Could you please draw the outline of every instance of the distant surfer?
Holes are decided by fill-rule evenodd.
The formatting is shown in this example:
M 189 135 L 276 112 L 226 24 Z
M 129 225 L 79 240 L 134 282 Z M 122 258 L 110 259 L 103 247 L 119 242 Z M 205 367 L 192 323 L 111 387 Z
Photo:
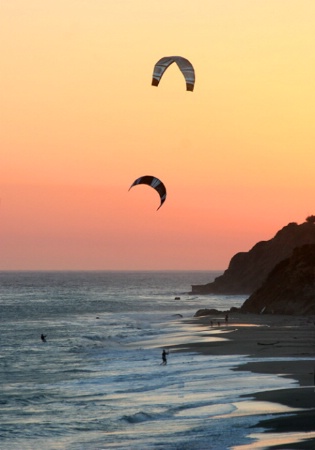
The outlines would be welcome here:
M 166 352 L 164 348 L 162 354 L 162 365 L 166 365 L 167 364 L 167 360 L 166 356 L 170 353 L 168 352 Z
M 47 336 L 43 334 L 41 334 L 41 340 L 44 342 L 46 342 L 46 338 Z

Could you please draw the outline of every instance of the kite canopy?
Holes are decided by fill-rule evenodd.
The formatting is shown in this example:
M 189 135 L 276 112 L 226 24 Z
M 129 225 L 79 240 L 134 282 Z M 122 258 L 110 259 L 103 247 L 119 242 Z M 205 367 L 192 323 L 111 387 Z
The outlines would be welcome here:
M 193 91 L 195 82 L 195 74 L 194 69 L 191 63 L 186 59 L 182 57 L 178 56 L 171 56 L 169 57 L 163 57 L 155 64 L 153 73 L 152 84 L 154 86 L 158 86 L 161 79 L 165 71 L 171 64 L 175 62 L 178 66 L 182 73 L 186 81 L 186 91 Z
M 158 193 L 160 197 L 160 201 L 161 201 L 160 205 L 157 209 L 157 210 L 161 207 L 164 202 L 166 198 L 166 189 L 164 185 L 158 178 L 151 176 L 146 175 L 148 176 L 143 176 L 135 180 L 128 190 L 130 190 L 133 186 L 143 184 L 148 185 L 155 189 Z

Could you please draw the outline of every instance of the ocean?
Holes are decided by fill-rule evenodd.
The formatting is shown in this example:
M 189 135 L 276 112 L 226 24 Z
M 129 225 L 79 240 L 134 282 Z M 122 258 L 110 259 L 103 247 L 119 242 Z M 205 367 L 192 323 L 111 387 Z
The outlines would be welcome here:
M 239 397 L 243 394 L 292 386 L 293 380 L 267 375 L 232 371 L 233 367 L 247 361 L 247 356 L 214 356 L 173 350 L 169 353 L 167 366 L 161 364 L 162 349 L 170 345 L 227 338 L 226 328 L 212 330 L 186 323 L 199 308 L 215 308 L 222 311 L 242 304 L 246 297 L 209 295 L 197 297 L 188 294 L 192 284 L 203 284 L 213 280 L 221 272 L 149 272 L 0 272 L 0 332 L 1 343 L 0 366 L 0 449 L 5 450 L 36 450 L 165 449 L 170 450 L 237 449 L 251 442 L 250 434 L 261 431 L 253 427 L 262 417 L 269 418 L 277 408 Z M 41 334 L 46 335 L 46 342 L 41 341 Z

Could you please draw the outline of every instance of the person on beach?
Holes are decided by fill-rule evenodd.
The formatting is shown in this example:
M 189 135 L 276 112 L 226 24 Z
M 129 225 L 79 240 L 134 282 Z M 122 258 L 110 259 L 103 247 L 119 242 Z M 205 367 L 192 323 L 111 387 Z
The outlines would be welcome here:
M 46 335 L 41 334 L 41 340 L 44 342 L 46 342 Z
M 225 323 L 228 324 L 228 314 L 226 314 L 225 317 Z
M 162 365 L 166 365 L 167 364 L 167 360 L 166 355 L 170 354 L 168 353 L 170 352 L 166 352 L 164 348 L 163 350 L 162 355 Z

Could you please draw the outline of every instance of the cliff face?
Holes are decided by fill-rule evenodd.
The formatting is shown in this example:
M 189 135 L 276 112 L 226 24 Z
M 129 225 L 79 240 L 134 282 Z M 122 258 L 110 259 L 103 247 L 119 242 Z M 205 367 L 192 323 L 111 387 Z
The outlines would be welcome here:
M 253 293 L 244 303 L 241 308 L 241 312 L 282 314 L 299 315 L 311 315 L 315 314 L 315 244 L 303 246 L 295 249 L 290 257 L 280 262 L 270 273 L 262 286 Z
M 250 251 L 238 253 L 231 259 L 228 269 L 221 276 L 216 278 L 214 282 L 204 285 L 193 285 L 191 294 L 208 294 L 212 293 L 223 294 L 250 294 L 260 287 L 272 269 L 281 261 L 287 258 L 291 255 L 294 248 L 307 244 L 315 244 L 315 224 L 312 222 L 306 222 L 299 225 L 295 223 L 291 223 L 283 228 L 269 241 L 262 241 L 256 244 Z

